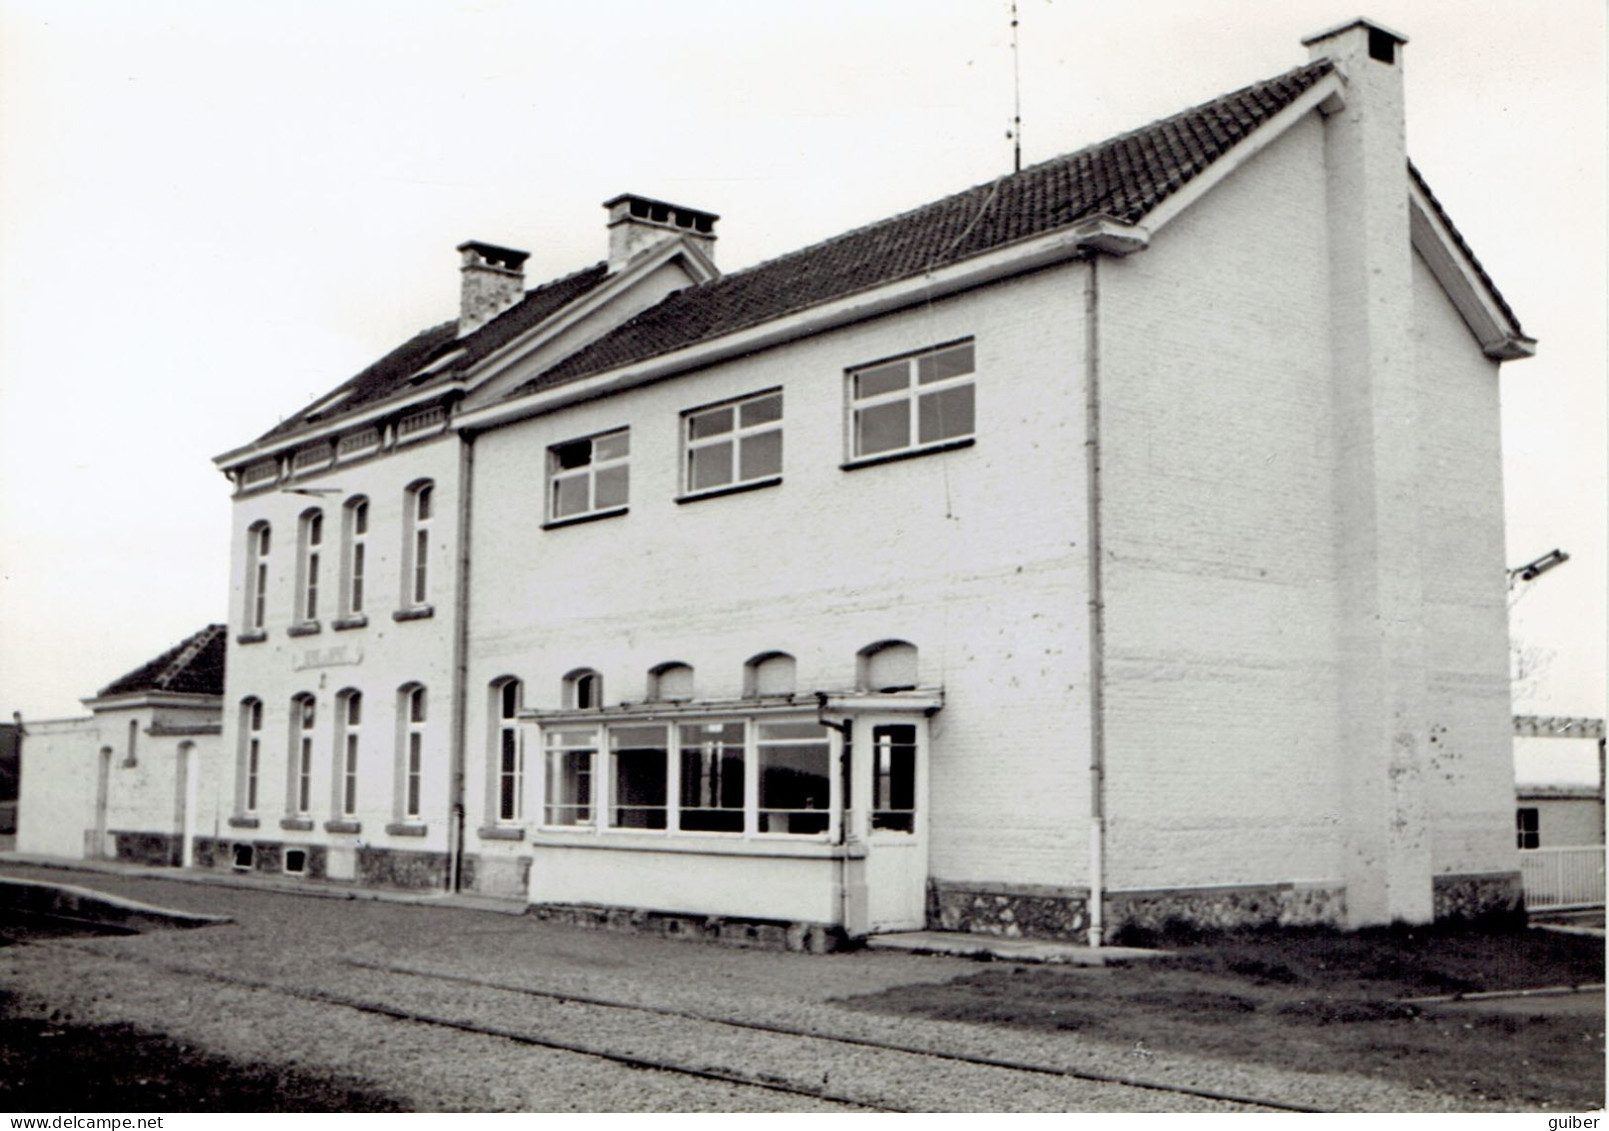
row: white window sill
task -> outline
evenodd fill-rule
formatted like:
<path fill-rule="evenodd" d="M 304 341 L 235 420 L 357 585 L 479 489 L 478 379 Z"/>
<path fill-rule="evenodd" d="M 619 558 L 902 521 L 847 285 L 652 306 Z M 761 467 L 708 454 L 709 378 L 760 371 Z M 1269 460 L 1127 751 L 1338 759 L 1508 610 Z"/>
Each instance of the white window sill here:
<path fill-rule="evenodd" d="M 542 529 L 549 530 L 622 516 L 629 512 L 629 507 L 624 505 L 617 507 L 554 519 L 543 524 Z"/>
<path fill-rule="evenodd" d="M 837 859 L 862 857 L 866 850 L 863 844 L 835 844 L 825 834 L 794 836 L 783 834 L 757 834 L 753 836 L 731 833 L 671 833 L 661 830 L 609 830 L 577 831 L 573 828 L 540 828 L 533 834 L 532 841 L 545 846 L 600 850 L 641 851 L 711 855 Z"/>
<path fill-rule="evenodd" d="M 973 435 L 924 445 L 896 450 L 852 459 L 840 465 L 841 470 L 849 471 L 922 456 L 967 448 L 974 445 L 976 440 Z"/>
<path fill-rule="evenodd" d="M 392 619 L 397 622 L 402 622 L 432 618 L 434 614 L 433 605 L 425 604 L 396 610 L 392 614 Z"/>
<path fill-rule="evenodd" d="M 707 489 L 678 496 L 674 501 L 679 505 L 757 490 L 780 485 L 783 481 L 781 474 L 765 478 Z"/>

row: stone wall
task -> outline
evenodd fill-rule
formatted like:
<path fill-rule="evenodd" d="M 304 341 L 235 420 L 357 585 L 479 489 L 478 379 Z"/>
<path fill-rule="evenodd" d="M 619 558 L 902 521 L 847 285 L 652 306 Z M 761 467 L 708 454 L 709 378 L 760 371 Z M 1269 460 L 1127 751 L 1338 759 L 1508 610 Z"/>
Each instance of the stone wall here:
<path fill-rule="evenodd" d="M 1084 941 L 1088 925 L 1088 892 L 1081 888 L 1067 889 L 959 883 L 935 880 L 929 883 L 929 928 L 992 935 Z"/>
<path fill-rule="evenodd" d="M 650 934 L 671 938 L 686 938 L 734 946 L 821 954 L 843 948 L 846 940 L 839 928 L 824 924 L 739 919 L 714 916 L 678 915 L 626 908 L 563 904 L 542 904 L 531 907 L 531 914 L 542 920 L 576 927 Z"/>
<path fill-rule="evenodd" d="M 357 882 L 363 886 L 387 887 L 420 890 L 445 889 L 449 860 L 448 854 L 437 852 L 417 852 L 362 846 L 357 851 Z"/>
<path fill-rule="evenodd" d="M 1520 872 L 1478 875 L 1440 875 L 1433 879 L 1433 896 L 1436 919 L 1474 919 L 1515 915 L 1523 910 L 1524 900 Z"/>
<path fill-rule="evenodd" d="M 1107 936 L 1125 928 L 1156 930 L 1173 923 L 1184 923 L 1202 929 L 1225 929 L 1272 926 L 1295 927 L 1343 925 L 1345 919 L 1346 893 L 1340 885 L 1284 884 L 1223 886 L 1191 889 L 1109 892 L 1104 920 Z"/>
<path fill-rule="evenodd" d="M 111 835 L 114 839 L 116 860 L 127 862 L 175 867 L 181 863 L 182 855 L 181 837 L 173 834 L 112 830 Z"/>
<path fill-rule="evenodd" d="M 462 856 L 460 882 L 463 890 L 486 896 L 504 898 L 522 898 L 527 894 L 531 861 L 530 856 L 514 857 L 469 854 Z"/>

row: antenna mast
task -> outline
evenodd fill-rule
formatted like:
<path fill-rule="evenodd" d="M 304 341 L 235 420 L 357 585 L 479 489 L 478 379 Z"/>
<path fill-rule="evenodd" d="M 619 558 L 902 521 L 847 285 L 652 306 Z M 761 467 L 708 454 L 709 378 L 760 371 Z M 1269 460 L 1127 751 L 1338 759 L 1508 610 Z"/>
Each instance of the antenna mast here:
<path fill-rule="evenodd" d="M 1010 7 L 1011 17 L 1011 41 L 1014 87 L 1014 113 L 1012 130 L 1008 134 L 1014 141 L 1014 172 L 1020 172 L 1022 167 L 1021 126 L 1020 68 L 1018 45 L 1018 13 L 1016 0 L 1012 0 Z"/>

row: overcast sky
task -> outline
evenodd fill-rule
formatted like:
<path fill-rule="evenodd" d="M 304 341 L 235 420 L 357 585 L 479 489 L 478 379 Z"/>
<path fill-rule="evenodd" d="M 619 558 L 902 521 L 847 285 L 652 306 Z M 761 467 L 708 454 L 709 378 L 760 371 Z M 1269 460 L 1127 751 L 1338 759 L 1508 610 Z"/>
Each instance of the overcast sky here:
<path fill-rule="evenodd" d="M 1012 70 L 1006 0 L 567 2 L 285 2 L 0 0 L 0 715 L 77 714 L 79 699 L 209 622 L 225 620 L 230 552 L 227 485 L 210 458 L 249 440 L 422 327 L 457 313 L 456 243 L 472 237 L 532 250 L 528 281 L 551 278 L 604 257 L 604 199 L 630 190 L 721 213 L 718 262 L 731 271 L 1009 171 Z M 1510 566 L 1562 546 L 1573 560 L 1532 584 L 1515 607 L 1518 636 L 1549 662 L 1537 689 L 1517 710 L 1602 716 L 1605 684 L 1605 36 L 1603 0 L 1372 0 L 1364 11 L 1411 38 L 1404 54 L 1411 154 L 1540 347 L 1537 359 L 1503 366 Z M 1300 37 L 1359 14 L 1352 0 L 1133 0 L 1117 5 L 1020 0 L 1024 160 L 1044 160 L 1305 62 Z"/>

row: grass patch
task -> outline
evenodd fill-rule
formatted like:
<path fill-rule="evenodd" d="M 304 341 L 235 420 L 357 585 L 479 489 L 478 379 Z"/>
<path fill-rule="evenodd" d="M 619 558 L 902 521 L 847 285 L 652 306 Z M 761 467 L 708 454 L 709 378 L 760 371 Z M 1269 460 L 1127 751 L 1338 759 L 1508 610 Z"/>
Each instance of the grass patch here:
<path fill-rule="evenodd" d="M 0 1108 L 16 1111 L 218 1112 L 393 1112 L 410 1110 L 362 1080 L 308 1070 L 235 1062 L 126 1024 L 84 1024 L 59 1014 L 44 1019 L 21 1008 L 14 994 L 0 990 Z"/>
<path fill-rule="evenodd" d="M 1455 993 L 1602 983 L 1605 945 L 1595 938 L 1467 925 L 1340 932 L 1322 929 L 1207 933 L 1191 930 L 1153 933 L 1149 941 L 1175 950 L 1173 957 L 1119 968 L 991 967 L 941 985 L 909 985 L 844 1003 L 860 1009 L 1029 1029 L 1071 1031 L 1111 1045 L 1165 1050 L 1310 1072 L 1370 1076 L 1455 1095 L 1539 1109 L 1581 1110 L 1602 1108 L 1604 1100 L 1604 999 L 1511 999 L 1498 1006 L 1415 1004 L 1400 999 Z"/>

